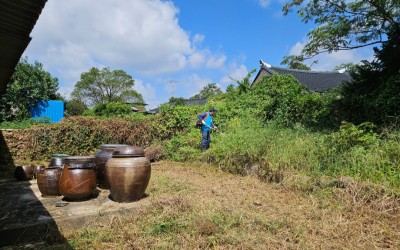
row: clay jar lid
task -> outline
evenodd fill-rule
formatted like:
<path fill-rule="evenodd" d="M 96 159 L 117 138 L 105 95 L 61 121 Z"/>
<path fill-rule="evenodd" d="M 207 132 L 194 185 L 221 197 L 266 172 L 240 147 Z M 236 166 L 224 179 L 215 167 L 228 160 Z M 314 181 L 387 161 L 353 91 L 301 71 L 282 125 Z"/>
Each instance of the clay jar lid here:
<path fill-rule="evenodd" d="M 65 164 L 68 165 L 69 168 L 92 168 L 94 163 L 95 157 L 93 156 L 71 156 L 69 157 L 65 157 Z"/>
<path fill-rule="evenodd" d="M 134 146 L 128 146 L 124 147 L 119 147 L 114 150 L 112 157 L 118 158 L 123 157 L 141 157 L 145 156 L 145 153 L 143 148 L 142 147 Z"/>
<path fill-rule="evenodd" d="M 124 144 L 102 144 L 100 147 L 101 150 L 110 149 L 114 149 L 118 147 L 125 147 L 130 145 Z"/>
<path fill-rule="evenodd" d="M 70 156 L 67 154 L 52 154 L 51 157 L 53 157 L 64 158 Z"/>

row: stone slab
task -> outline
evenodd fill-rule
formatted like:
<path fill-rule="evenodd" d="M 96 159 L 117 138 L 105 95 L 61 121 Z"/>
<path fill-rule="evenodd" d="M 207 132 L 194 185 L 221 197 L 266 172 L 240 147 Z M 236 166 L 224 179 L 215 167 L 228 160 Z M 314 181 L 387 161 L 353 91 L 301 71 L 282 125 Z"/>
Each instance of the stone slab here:
<path fill-rule="evenodd" d="M 37 184 L 36 180 L 24 181 L 17 181 L 13 179 L 0 179 L 0 247 L 15 244 L 24 244 L 43 241 L 47 242 L 58 241 L 68 235 L 95 222 L 105 221 L 106 223 L 114 215 L 126 215 L 134 212 L 137 208 L 150 205 L 148 199 L 144 198 L 139 201 L 128 203 L 118 203 L 113 201 L 109 198 L 110 192 L 104 189 L 97 189 L 94 196 L 90 199 L 83 201 L 65 201 L 62 196 L 56 197 L 42 197 Z"/>

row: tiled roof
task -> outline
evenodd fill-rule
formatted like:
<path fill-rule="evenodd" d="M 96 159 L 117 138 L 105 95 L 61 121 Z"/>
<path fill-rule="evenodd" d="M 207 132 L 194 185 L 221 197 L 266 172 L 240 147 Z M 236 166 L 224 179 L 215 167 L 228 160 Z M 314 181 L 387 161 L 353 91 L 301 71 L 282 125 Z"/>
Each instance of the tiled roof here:
<path fill-rule="evenodd" d="M 30 42 L 31 40 L 30 34 L 47 0 L 0 0 L 0 97 L 5 91 L 8 83 L 21 56 Z"/>
<path fill-rule="evenodd" d="M 310 90 L 319 92 L 327 90 L 336 87 L 345 82 L 352 80 L 349 74 L 345 72 L 341 73 L 337 71 L 308 71 L 291 69 L 283 68 L 262 64 L 260 70 L 255 79 L 253 83 L 257 81 L 262 76 L 269 75 L 273 75 L 274 73 L 285 74 L 290 74 L 294 76 L 297 80 L 305 85 Z"/>

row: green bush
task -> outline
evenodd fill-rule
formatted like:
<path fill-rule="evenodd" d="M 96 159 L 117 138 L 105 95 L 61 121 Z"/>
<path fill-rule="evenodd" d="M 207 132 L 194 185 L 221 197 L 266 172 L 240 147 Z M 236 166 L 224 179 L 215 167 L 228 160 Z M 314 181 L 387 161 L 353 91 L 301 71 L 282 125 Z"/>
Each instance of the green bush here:
<path fill-rule="evenodd" d="M 210 105 L 219 107 L 218 118 L 218 122 L 225 128 L 232 118 L 236 117 L 240 117 L 246 113 L 250 113 L 252 117 L 265 122 L 273 120 L 287 126 L 291 126 L 297 123 L 308 125 L 316 125 L 326 113 L 328 108 L 329 103 L 325 97 L 319 94 L 308 91 L 305 86 L 301 85 L 292 75 L 281 75 L 277 74 L 270 77 L 264 77 L 251 88 L 246 91 L 232 91 L 214 98 L 210 101 Z"/>
<path fill-rule="evenodd" d="M 72 99 L 72 100 L 66 102 L 66 111 L 65 109 L 66 116 L 71 116 L 82 115 L 87 109 L 87 107 L 85 103 L 84 103 L 80 100 L 76 99 Z"/>
<path fill-rule="evenodd" d="M 82 114 L 82 116 L 96 116 L 93 109 L 89 109 L 85 110 Z"/>
<path fill-rule="evenodd" d="M 201 141 L 201 134 L 198 129 L 192 128 L 194 129 L 190 129 L 190 132 L 184 135 L 179 135 L 175 136 L 170 140 L 166 143 L 164 152 L 166 157 L 173 160 L 178 161 L 188 161 L 196 159 L 201 151 L 200 143 Z"/>
<path fill-rule="evenodd" d="M 50 119 L 46 117 L 38 119 L 36 119 L 32 118 L 20 121 L 6 122 L 1 122 L 0 125 L 0 129 L 24 129 L 29 128 L 35 125 L 44 124 L 46 124 L 50 123 Z"/>
<path fill-rule="evenodd" d="M 95 115 L 100 116 L 112 117 L 113 116 L 125 116 L 130 114 L 134 112 L 132 111 L 131 106 L 133 105 L 117 102 L 111 102 L 109 103 L 101 103 L 97 105 L 93 108 Z"/>

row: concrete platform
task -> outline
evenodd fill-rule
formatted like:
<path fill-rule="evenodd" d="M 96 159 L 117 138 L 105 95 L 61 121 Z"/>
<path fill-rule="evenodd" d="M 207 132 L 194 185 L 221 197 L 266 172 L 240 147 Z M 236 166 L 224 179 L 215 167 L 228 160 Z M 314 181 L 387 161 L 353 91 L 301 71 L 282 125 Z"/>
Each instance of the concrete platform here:
<path fill-rule="evenodd" d="M 58 197 L 42 197 L 37 185 L 36 180 L 26 181 L 17 181 L 13 179 L 0 179 L 0 247 L 25 244 L 33 244 L 39 242 L 51 243 L 56 242 L 65 241 L 64 237 L 94 222 L 98 222 L 102 220 L 109 221 L 111 216 L 116 214 L 120 215 L 132 213 L 139 207 L 145 206 L 149 205 L 148 199 L 144 198 L 139 201 L 128 203 L 119 203 L 112 201 L 109 197 L 109 190 L 101 189 L 97 189 L 93 198 L 85 201 L 64 201 L 62 196 Z"/>

